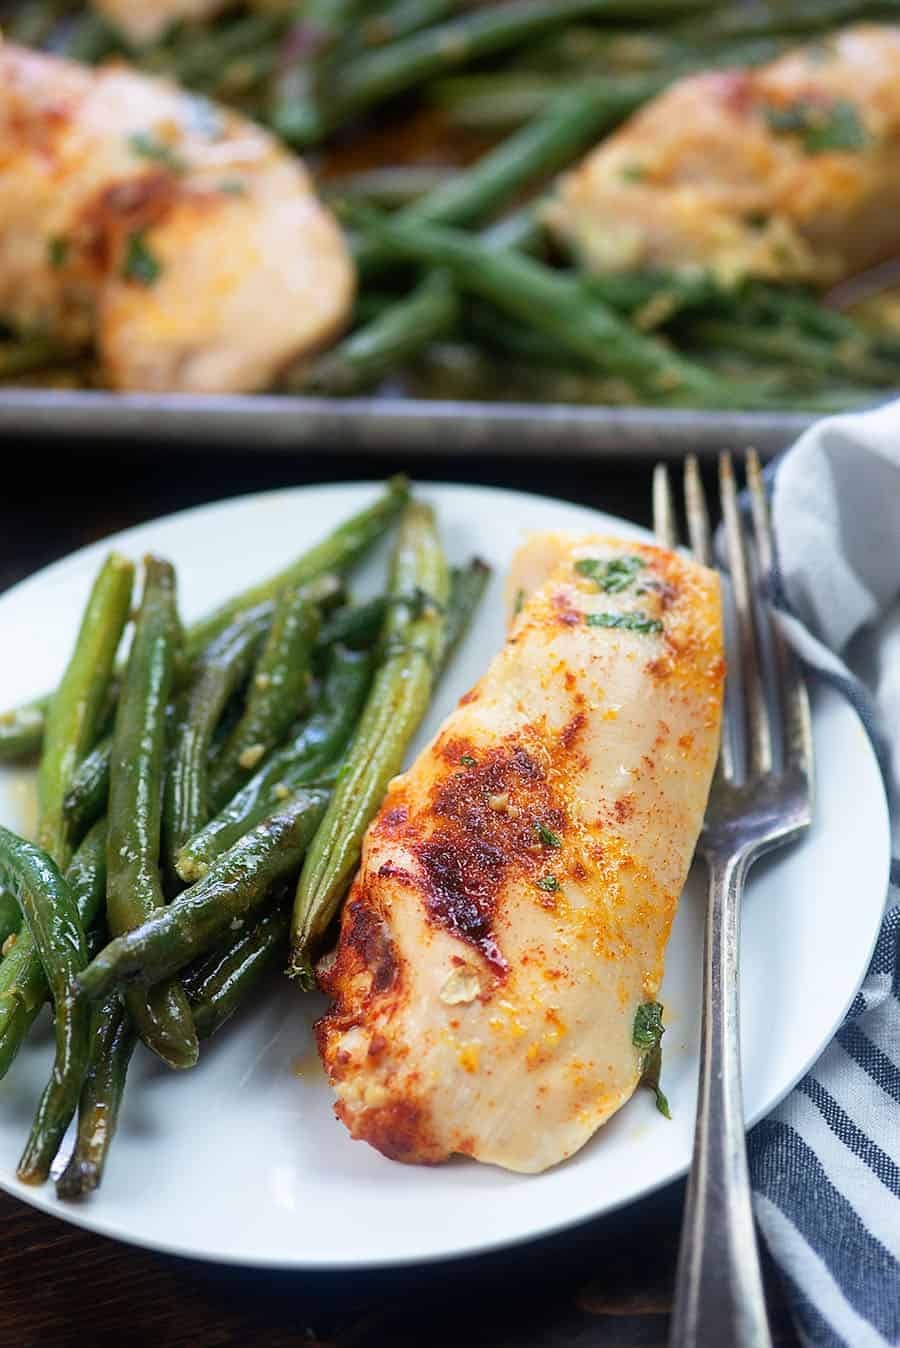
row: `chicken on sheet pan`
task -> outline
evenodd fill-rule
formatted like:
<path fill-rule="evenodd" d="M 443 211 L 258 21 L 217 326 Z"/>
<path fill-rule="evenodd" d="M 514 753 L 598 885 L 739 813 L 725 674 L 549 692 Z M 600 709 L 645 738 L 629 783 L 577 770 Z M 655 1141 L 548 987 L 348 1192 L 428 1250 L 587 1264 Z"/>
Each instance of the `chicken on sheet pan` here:
<path fill-rule="evenodd" d="M 650 268 L 710 268 L 727 281 L 744 275 L 828 285 L 900 251 L 900 27 L 872 25 L 855 26 L 797 49 L 762 68 L 703 73 L 680 80 L 642 109 L 563 177 L 546 217 L 551 226 L 589 269 L 605 272 Z"/>
<path fill-rule="evenodd" d="M 267 387 L 285 365 L 326 344 L 337 334 L 349 314 L 354 290 L 354 267 L 338 224 L 318 199 L 304 165 L 250 120 L 118 63 L 97 70 L 0 42 L 0 313 L 24 331 L 46 331 L 75 347 L 95 341 L 106 384 L 125 391 L 250 392 Z"/>

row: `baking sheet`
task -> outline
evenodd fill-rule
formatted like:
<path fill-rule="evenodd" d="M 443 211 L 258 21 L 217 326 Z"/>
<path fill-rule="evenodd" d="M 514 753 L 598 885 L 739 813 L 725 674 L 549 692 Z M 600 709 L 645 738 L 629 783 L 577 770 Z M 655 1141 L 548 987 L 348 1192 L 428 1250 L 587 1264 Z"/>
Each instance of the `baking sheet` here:
<path fill-rule="evenodd" d="M 384 451 L 400 454 L 467 455 L 497 454 L 542 457 L 678 457 L 692 451 L 705 456 L 724 448 L 752 445 L 768 456 L 787 446 L 815 418 L 803 413 L 716 412 L 504 403 L 446 402 L 382 396 L 341 400 L 284 396 L 121 395 L 97 392 L 6 389 L 0 395 L 0 435 L 31 435 L 56 438 L 77 450 L 78 439 L 90 438 L 92 442 L 153 441 L 165 450 L 214 445 L 233 451 L 303 452 L 315 449 L 349 453 Z"/>

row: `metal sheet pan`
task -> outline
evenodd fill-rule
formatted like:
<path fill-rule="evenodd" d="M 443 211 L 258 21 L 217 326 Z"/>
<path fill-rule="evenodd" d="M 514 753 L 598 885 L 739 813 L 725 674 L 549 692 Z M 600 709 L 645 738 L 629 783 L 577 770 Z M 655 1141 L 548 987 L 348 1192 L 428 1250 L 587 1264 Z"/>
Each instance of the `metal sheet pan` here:
<path fill-rule="evenodd" d="M 691 451 L 707 456 L 723 448 L 753 445 L 766 456 L 785 448 L 814 419 L 807 414 L 785 414 L 673 411 L 645 408 L 580 407 L 560 405 L 428 401 L 384 396 L 343 400 L 282 396 L 123 395 L 95 392 L 10 389 L 0 392 L 0 435 L 30 435 L 56 439 L 76 452 L 79 440 L 122 445 L 122 441 L 153 441 L 163 449 L 213 445 L 236 452 L 325 450 L 350 453 L 383 451 L 421 455 L 434 454 L 591 457 L 677 457 Z"/>

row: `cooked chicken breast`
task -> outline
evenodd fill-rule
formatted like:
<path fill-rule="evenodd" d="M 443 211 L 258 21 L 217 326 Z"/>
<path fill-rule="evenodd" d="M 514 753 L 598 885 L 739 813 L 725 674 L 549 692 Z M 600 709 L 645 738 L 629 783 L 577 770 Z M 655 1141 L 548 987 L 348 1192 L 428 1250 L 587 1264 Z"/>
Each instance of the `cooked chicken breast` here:
<path fill-rule="evenodd" d="M 828 284 L 890 256 L 900 249 L 900 27 L 856 26 L 786 55 L 764 68 L 703 74 L 681 80 L 639 112 L 562 179 L 547 219 L 586 265 L 598 271 L 709 267 L 727 281 L 746 275 Z"/>
<path fill-rule="evenodd" d="M 200 21 L 213 17 L 234 4 L 236 0 L 154 0 L 150 3 L 145 0 L 93 0 L 93 7 L 108 20 L 134 45 L 141 46 L 161 38 L 171 26 L 180 21 Z"/>
<path fill-rule="evenodd" d="M 318 200 L 304 166 L 257 125 L 173 86 L 116 64 L 94 71 L 39 53 L 0 43 L 0 313 L 23 330 L 46 330 L 75 346 L 95 340 L 106 380 L 120 390 L 219 392 L 253 391 L 268 386 L 283 367 L 333 339 L 349 314 L 354 286 L 353 264 L 336 221 Z"/>
<path fill-rule="evenodd" d="M 642 1049 L 634 1043 L 637 1009 L 657 998 L 669 932 L 700 829 L 717 752 L 723 688 L 723 651 L 718 583 L 714 573 L 660 548 L 589 536 L 551 535 L 538 537 L 520 553 L 509 589 L 527 593 L 506 645 L 409 771 L 395 780 L 365 839 L 362 862 L 345 907 L 336 955 L 321 977 L 335 1004 L 316 1027 L 321 1055 L 337 1096 L 336 1111 L 353 1135 L 401 1162 L 438 1162 L 458 1152 L 517 1171 L 538 1172 L 572 1154 L 631 1096 L 642 1073 Z"/>

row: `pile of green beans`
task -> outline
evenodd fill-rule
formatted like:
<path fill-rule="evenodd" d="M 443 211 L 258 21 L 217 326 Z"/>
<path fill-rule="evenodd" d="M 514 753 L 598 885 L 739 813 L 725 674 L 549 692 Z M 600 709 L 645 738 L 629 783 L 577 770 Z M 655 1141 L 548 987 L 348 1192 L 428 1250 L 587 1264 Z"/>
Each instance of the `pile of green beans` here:
<path fill-rule="evenodd" d="M 811 291 L 803 298 L 818 332 L 808 332 L 778 283 L 756 287 L 763 302 L 752 308 L 709 276 L 636 274 L 590 278 L 543 236 L 541 201 L 559 174 L 671 82 L 698 70 L 761 65 L 804 40 L 821 44 L 836 27 L 862 20 L 897 21 L 898 0 L 755 0 L 737 7 L 720 0 L 524 0 L 489 3 L 467 0 L 310 0 L 287 6 L 236 5 L 208 22 L 183 23 L 140 50 L 76 0 L 25 0 L 11 16 L 11 36 L 96 62 L 115 52 L 266 123 L 291 147 L 324 158 L 323 191 L 348 221 L 361 286 L 348 335 L 320 356 L 280 373 L 278 391 L 343 398 L 387 388 L 420 396 L 447 396 L 449 367 L 456 366 L 455 396 L 751 410 L 831 410 L 859 406 L 900 385 L 900 339 L 875 319 L 847 320 L 845 336 L 827 330 L 832 311 Z M 347 173 L 344 146 L 354 166 L 370 132 L 421 115 L 425 135 L 437 125 L 459 135 L 461 153 L 442 166 L 415 148 L 412 163 L 369 164 Z M 438 237 L 424 232 L 428 225 L 480 232 L 471 245 L 533 255 L 559 285 L 552 291 L 512 257 L 489 267 L 471 318 L 472 277 L 481 265 L 439 264 Z M 76 357 L 42 334 L 23 333 L 0 345 L 0 380 L 52 377 Z M 528 230 L 494 235 L 487 227 L 524 205 L 531 207 Z M 0 724 L 0 751 L 32 733 L 25 707 L 11 725 Z M 360 204 L 394 212 L 382 222 L 354 213 Z M 645 303 L 633 306 L 628 291 L 642 291 Z M 663 341 L 646 342 L 651 326 Z"/>
<path fill-rule="evenodd" d="M 56 1184 L 60 1198 L 83 1198 L 100 1184 L 116 1128 L 130 1061 L 140 1040 L 170 1068 L 189 1070 L 199 1061 L 200 1045 L 257 995 L 268 974 L 302 959 L 307 975 L 352 877 L 363 833 L 427 708 L 432 688 L 458 645 L 483 594 L 488 572 L 480 561 L 448 569 L 431 508 L 411 499 L 406 481 L 394 479 L 377 499 L 280 572 L 229 601 L 187 630 L 178 615 L 175 568 L 165 558 L 145 557 L 140 607 L 131 615 L 134 565 L 112 553 L 94 583 L 71 658 L 54 695 L 7 716 L 6 758 L 40 749 L 37 842 L 0 827 L 0 1075 L 8 1071 L 42 1005 L 51 1000 L 57 1042 L 53 1073 L 41 1099 L 17 1174 L 28 1183 L 45 1181 L 77 1108 L 76 1145 Z M 396 540 L 386 592 L 354 605 L 342 577 L 396 526 Z M 117 648 L 133 617 L 127 661 L 116 670 Z"/>

